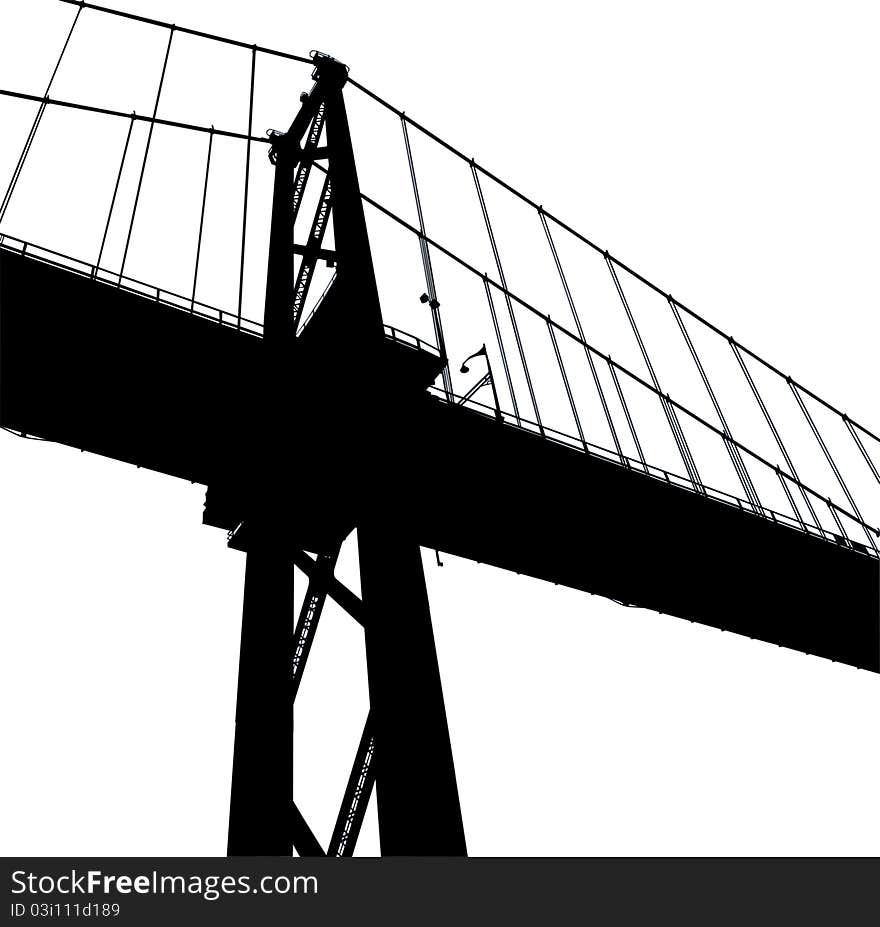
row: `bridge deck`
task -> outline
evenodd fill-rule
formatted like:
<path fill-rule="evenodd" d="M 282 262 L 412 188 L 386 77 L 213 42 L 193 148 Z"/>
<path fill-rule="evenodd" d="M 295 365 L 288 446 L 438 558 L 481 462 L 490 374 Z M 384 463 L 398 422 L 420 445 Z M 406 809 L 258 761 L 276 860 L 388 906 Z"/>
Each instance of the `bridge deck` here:
<path fill-rule="evenodd" d="M 283 402 L 293 402 L 289 432 L 278 433 L 278 405 L 268 397 L 261 338 L 23 255 L 0 250 L 0 425 L 208 485 L 205 522 L 229 530 L 236 528 L 269 482 L 273 501 L 291 524 L 291 545 L 315 549 L 342 537 L 358 524 L 358 496 L 385 482 L 389 503 L 407 512 L 419 543 L 454 554 L 876 671 L 880 669 L 880 561 L 865 552 L 818 537 L 606 460 L 494 421 L 490 416 L 431 397 L 425 390 L 439 369 L 437 356 L 391 337 L 370 370 L 375 376 L 368 401 L 345 373 L 345 349 L 321 349 L 321 325 L 314 321 L 314 351 L 304 351 Z M 396 444 L 376 455 L 377 416 L 396 427 Z M 284 483 L 266 479 L 266 461 Z"/>

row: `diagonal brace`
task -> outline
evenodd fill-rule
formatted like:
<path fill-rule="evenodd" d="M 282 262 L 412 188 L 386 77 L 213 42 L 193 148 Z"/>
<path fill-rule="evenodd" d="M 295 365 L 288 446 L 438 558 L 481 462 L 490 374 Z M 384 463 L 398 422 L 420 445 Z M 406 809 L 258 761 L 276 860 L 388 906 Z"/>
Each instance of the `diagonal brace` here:
<path fill-rule="evenodd" d="M 300 857 L 322 857 L 326 855 L 314 834 L 298 808 L 295 802 L 291 801 L 290 808 L 290 818 L 293 846 Z"/>
<path fill-rule="evenodd" d="M 294 642 L 291 673 L 291 701 L 295 700 L 327 595 L 327 580 L 332 577 L 339 550 L 332 553 L 320 555 L 316 560 L 294 632 Z"/>
<path fill-rule="evenodd" d="M 326 593 L 356 621 L 363 626 L 366 627 L 366 618 L 362 600 L 331 574 L 326 580 Z M 293 555 L 294 564 L 311 579 L 319 568 L 317 560 L 304 551 L 295 551 Z"/>
<path fill-rule="evenodd" d="M 368 714 L 329 846 L 327 855 L 337 857 L 352 856 L 363 822 L 376 777 L 375 740 L 371 714 Z"/>

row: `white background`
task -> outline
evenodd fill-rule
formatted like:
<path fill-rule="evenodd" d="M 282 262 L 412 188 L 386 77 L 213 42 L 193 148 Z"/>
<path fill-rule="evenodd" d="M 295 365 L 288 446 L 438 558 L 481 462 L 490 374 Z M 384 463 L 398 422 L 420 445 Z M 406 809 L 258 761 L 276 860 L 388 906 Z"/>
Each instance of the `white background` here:
<path fill-rule="evenodd" d="M 318 47 L 347 62 L 357 78 L 835 403 L 876 428 L 877 255 L 880 145 L 875 112 L 877 14 L 868 3 L 742 3 L 730 8 L 698 3 L 445 3 L 434 8 L 402 3 L 238 4 L 129 0 L 124 9 L 303 54 Z M 880 849 L 879 744 L 880 680 L 865 672 L 450 558 L 441 570 L 427 551 L 425 561 L 469 848 L 472 855 L 709 854 L 876 854 Z M 2 851 L 7 854 L 218 855 L 225 851 L 243 565 L 243 555 L 226 550 L 222 533 L 200 526 L 203 489 L 62 447 L 16 439 L 0 433 L 0 696 L 3 702 Z M 367 706 L 360 630 L 340 612 L 327 608 L 297 707 L 296 799 L 323 842 L 327 841 Z M 378 844 L 372 808 L 358 851 L 375 854 Z M 355 552 L 349 543 L 339 572 L 356 588 Z M 1 29 L 14 29 L 17 0 L 4 0 Z M 3 86 L 10 85 L 16 62 L 6 53 Z M 289 92 L 292 112 L 307 79 Z"/>

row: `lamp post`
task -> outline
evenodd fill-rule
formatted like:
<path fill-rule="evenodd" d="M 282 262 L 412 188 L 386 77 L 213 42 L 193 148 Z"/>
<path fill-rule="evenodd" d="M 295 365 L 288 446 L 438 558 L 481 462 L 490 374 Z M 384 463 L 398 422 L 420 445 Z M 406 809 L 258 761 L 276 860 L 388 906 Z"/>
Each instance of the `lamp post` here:
<path fill-rule="evenodd" d="M 460 373 L 468 373 L 469 369 L 467 365 L 468 361 L 482 355 L 485 359 L 487 368 L 487 373 L 483 380 L 478 382 L 463 398 L 462 402 L 474 395 L 486 381 L 491 386 L 493 397 L 495 413 L 495 417 L 498 422 L 503 422 L 503 420 L 492 370 L 485 343 L 481 347 L 481 348 L 465 359 L 460 369 Z"/>

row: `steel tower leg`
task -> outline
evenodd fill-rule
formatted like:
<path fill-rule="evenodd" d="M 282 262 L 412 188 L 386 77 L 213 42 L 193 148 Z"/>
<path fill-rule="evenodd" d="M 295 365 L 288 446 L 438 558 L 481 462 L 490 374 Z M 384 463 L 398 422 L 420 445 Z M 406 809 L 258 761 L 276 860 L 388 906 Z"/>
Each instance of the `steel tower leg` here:
<path fill-rule="evenodd" d="M 261 423 L 264 437 L 253 450 L 264 459 L 264 497 L 245 518 L 253 540 L 249 542 L 245 583 L 228 844 L 228 855 L 291 855 L 295 842 L 300 853 L 316 854 L 321 850 L 292 800 L 294 663 L 300 671 L 310 643 L 310 635 L 301 636 L 299 649 L 294 647 L 293 622 L 293 563 L 285 551 L 284 528 L 274 522 L 274 500 L 291 477 L 284 470 L 284 447 L 272 438 L 289 426 L 287 385 L 295 354 L 295 321 L 293 311 L 293 228 L 302 185 L 297 193 L 294 174 L 303 157 L 301 139 L 311 129 L 309 148 L 311 155 L 319 137 L 328 83 L 339 94 L 341 65 L 326 79 L 316 70 L 316 84 L 304 98 L 288 132 L 275 137 L 270 153 L 275 169 L 264 316 L 264 337 L 267 371 Z M 298 174 L 304 184 L 309 164 Z"/>
<path fill-rule="evenodd" d="M 265 441 L 254 450 L 265 460 L 264 481 L 269 502 L 249 513 L 248 527 L 256 536 L 248 549 L 245 583 L 228 842 L 228 855 L 292 855 L 295 842 L 300 852 L 317 853 L 321 850 L 293 803 L 293 676 L 294 654 L 293 623 L 293 564 L 281 540 L 284 533 L 272 518 L 272 488 L 283 486 L 290 476 L 279 469 L 283 456 L 276 445 Z M 270 153 L 275 169 L 264 316 L 267 373 L 264 418 L 265 432 L 270 435 L 286 424 L 289 412 L 284 403 L 286 383 L 295 350 L 295 331 L 291 306 L 293 286 L 294 173 L 301 155 L 300 141 L 311 125 L 316 138 L 320 134 L 321 106 L 325 90 L 319 81 L 305 99 L 288 132 L 275 139 Z"/>
<path fill-rule="evenodd" d="M 292 855 L 293 708 L 290 696 L 292 654 L 293 598 L 293 563 L 281 553 L 256 547 L 248 551 L 245 579 L 228 843 L 228 855 Z"/>
<path fill-rule="evenodd" d="M 367 619 L 365 633 L 371 712 L 380 766 L 376 779 L 381 855 L 466 856 L 466 846 L 420 549 L 405 530 L 386 517 L 373 517 L 357 529 L 363 603 Z"/>

